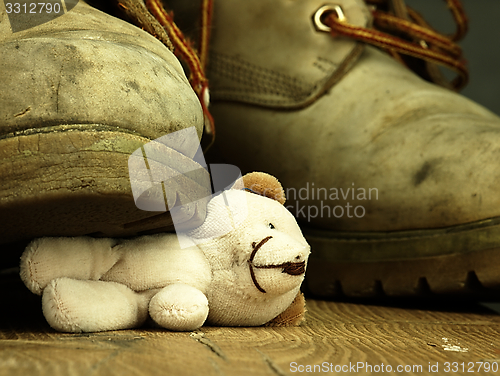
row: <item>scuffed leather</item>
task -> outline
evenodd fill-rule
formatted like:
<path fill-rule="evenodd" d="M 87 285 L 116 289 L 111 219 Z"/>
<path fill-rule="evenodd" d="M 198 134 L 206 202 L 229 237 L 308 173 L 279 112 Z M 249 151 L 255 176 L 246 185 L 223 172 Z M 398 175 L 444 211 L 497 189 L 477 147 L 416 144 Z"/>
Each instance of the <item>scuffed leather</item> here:
<path fill-rule="evenodd" d="M 215 1 L 214 15 L 208 72 L 213 100 L 231 100 L 270 107 L 285 108 L 294 108 L 306 106 L 331 87 L 355 62 L 362 46 L 347 38 L 339 38 L 334 48 L 331 48 L 331 36 L 327 33 L 317 33 L 312 20 L 313 13 L 325 4 L 324 0 L 301 1 L 279 0 L 265 0 L 257 1 L 234 0 L 230 1 Z M 367 26 L 371 20 L 371 16 L 362 0 L 339 0 L 334 3 L 341 6 L 349 23 L 358 26 Z"/>
<path fill-rule="evenodd" d="M 124 21 L 107 15 L 80 0 L 71 11 L 49 22 L 16 33 L 12 33 L 4 5 L 0 2 L 0 81 L 2 86 L 0 98 L 0 134 L 4 133 L 64 124 L 103 124 L 134 132 L 152 139 L 192 126 L 196 127 L 200 138 L 203 130 L 203 116 L 200 104 L 186 77 L 181 65 L 173 53 L 158 40 L 144 31 Z"/>

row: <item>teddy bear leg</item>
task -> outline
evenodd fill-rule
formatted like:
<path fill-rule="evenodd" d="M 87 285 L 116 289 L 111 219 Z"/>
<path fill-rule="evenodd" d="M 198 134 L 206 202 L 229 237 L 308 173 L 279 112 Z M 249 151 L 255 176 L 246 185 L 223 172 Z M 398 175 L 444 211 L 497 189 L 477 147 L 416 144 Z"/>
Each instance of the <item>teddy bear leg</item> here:
<path fill-rule="evenodd" d="M 148 317 L 148 306 L 149 298 L 147 294 L 135 292 L 124 285 L 112 282 L 96 281 L 86 281 L 67 278 L 58 278 L 51 281 L 43 291 L 42 300 L 42 308 L 45 317 L 50 326 L 56 330 L 64 332 L 92 332 L 123 329 L 141 326 Z"/>
<path fill-rule="evenodd" d="M 206 296 L 199 290 L 191 286 L 184 284 L 173 284 L 167 286 L 158 292 L 151 300 L 149 306 L 149 313 L 152 319 L 158 324 L 166 329 L 178 331 L 188 331 L 196 329 L 202 326 L 208 315 L 209 308 Z"/>
<path fill-rule="evenodd" d="M 21 257 L 20 268 L 20 277 L 31 292 L 41 295 L 44 288 L 52 279 L 63 277 L 79 279 L 97 280 L 113 266 L 119 260 L 119 252 L 114 247 L 117 243 L 115 239 L 105 238 L 77 237 L 70 238 L 63 237 L 59 238 L 42 238 L 36 239 L 29 244 Z"/>

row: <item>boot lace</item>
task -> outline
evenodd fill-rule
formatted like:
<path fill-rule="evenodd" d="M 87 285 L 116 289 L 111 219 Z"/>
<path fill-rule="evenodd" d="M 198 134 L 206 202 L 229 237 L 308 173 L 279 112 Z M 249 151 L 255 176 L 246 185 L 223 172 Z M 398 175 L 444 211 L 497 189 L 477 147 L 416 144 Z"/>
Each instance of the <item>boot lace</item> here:
<path fill-rule="evenodd" d="M 425 79 L 447 88 L 458 91 L 468 83 L 468 70 L 460 46 L 456 43 L 466 35 L 468 23 L 463 6 L 459 0 L 445 0 L 456 24 L 456 31 L 451 35 L 444 35 L 432 28 L 419 13 L 405 4 L 404 0 L 365 0 L 373 15 L 373 26 L 369 28 L 355 26 L 348 23 L 340 6 L 323 6 L 312 16 L 318 30 L 329 32 L 334 38 L 346 37 L 378 47 L 384 50 L 397 60 Z M 204 151 L 208 150 L 215 140 L 215 127 L 213 118 L 209 111 L 209 97 L 208 80 L 206 74 L 211 23 L 213 11 L 213 0 L 202 0 L 200 33 L 197 51 L 191 41 L 185 37 L 174 21 L 173 12 L 167 12 L 164 8 L 161 0 L 145 0 L 146 7 L 164 28 L 173 46 L 174 54 L 187 64 L 190 72 L 189 80 L 201 103 L 205 119 L 205 133 L 210 136 L 210 141 Z M 452 80 L 447 80 L 438 66 L 446 67 L 458 75 Z"/>
<path fill-rule="evenodd" d="M 451 35 L 443 35 L 431 27 L 418 12 L 407 6 L 403 0 L 365 0 L 372 12 L 373 18 L 373 27 L 367 28 L 350 25 L 345 18 L 340 7 L 336 6 L 327 6 L 320 8 L 315 16 L 316 23 L 320 30 L 327 31 L 334 37 L 347 37 L 379 47 L 425 79 L 445 87 L 458 91 L 466 85 L 468 80 L 468 69 L 462 54 L 462 49 L 456 42 L 464 37 L 468 28 L 468 24 L 464 9 L 459 0 L 445 0 L 456 24 L 456 31 Z M 451 81 L 447 80 L 437 66 L 443 66 L 455 72 L 457 76 Z"/>
<path fill-rule="evenodd" d="M 161 0 L 146 0 L 145 3 L 147 8 L 163 27 L 167 33 L 170 40 L 173 46 L 173 51 L 176 56 L 186 63 L 190 71 L 189 80 L 200 101 L 203 110 L 205 121 L 205 133 L 210 136 L 210 143 L 204 148 L 206 152 L 215 141 L 215 127 L 213 118 L 210 113 L 208 108 L 209 104 L 209 97 L 208 80 L 206 76 L 206 67 L 208 56 L 208 48 L 210 36 L 210 28 L 213 11 L 213 4 L 212 0 L 202 0 L 201 32 L 199 40 L 199 50 L 197 51 L 190 40 L 186 38 L 182 32 L 177 26 L 174 21 L 173 12 L 167 12 L 163 6 Z"/>

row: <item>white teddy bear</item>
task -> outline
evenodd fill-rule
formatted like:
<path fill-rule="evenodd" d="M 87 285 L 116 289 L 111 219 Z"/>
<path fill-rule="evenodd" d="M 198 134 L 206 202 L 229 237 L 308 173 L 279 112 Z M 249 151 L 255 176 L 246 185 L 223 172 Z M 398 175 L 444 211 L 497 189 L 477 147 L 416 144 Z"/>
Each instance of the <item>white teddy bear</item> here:
<path fill-rule="evenodd" d="M 303 280 L 310 249 L 294 218 L 284 206 L 284 194 L 281 185 L 271 176 L 261 173 L 251 173 L 242 178 L 247 189 L 231 189 L 212 198 L 207 207 L 207 217 L 202 225 L 184 234 L 163 233 L 126 240 L 84 237 L 66 238 L 39 238 L 30 243 L 21 258 L 21 277 L 26 285 L 33 293 L 41 295 L 43 312 L 49 324 L 56 330 L 68 332 L 90 332 L 131 328 L 141 326 L 150 316 L 158 325 L 171 330 L 185 331 L 197 329 L 205 323 L 227 326 L 257 326 L 269 323 L 277 325 L 296 324 L 302 320 L 305 311 L 303 298 L 299 290 Z M 179 245 L 191 242 L 192 246 L 183 248 Z"/>

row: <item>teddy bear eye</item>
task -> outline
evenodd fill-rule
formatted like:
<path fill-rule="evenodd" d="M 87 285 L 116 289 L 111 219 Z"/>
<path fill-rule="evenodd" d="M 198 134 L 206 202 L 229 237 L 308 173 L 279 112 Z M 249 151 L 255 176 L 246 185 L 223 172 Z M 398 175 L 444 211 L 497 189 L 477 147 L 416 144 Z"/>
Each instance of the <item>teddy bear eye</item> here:
<path fill-rule="evenodd" d="M 271 223 L 269 223 L 268 226 L 270 229 L 275 229 L 275 226 Z"/>

